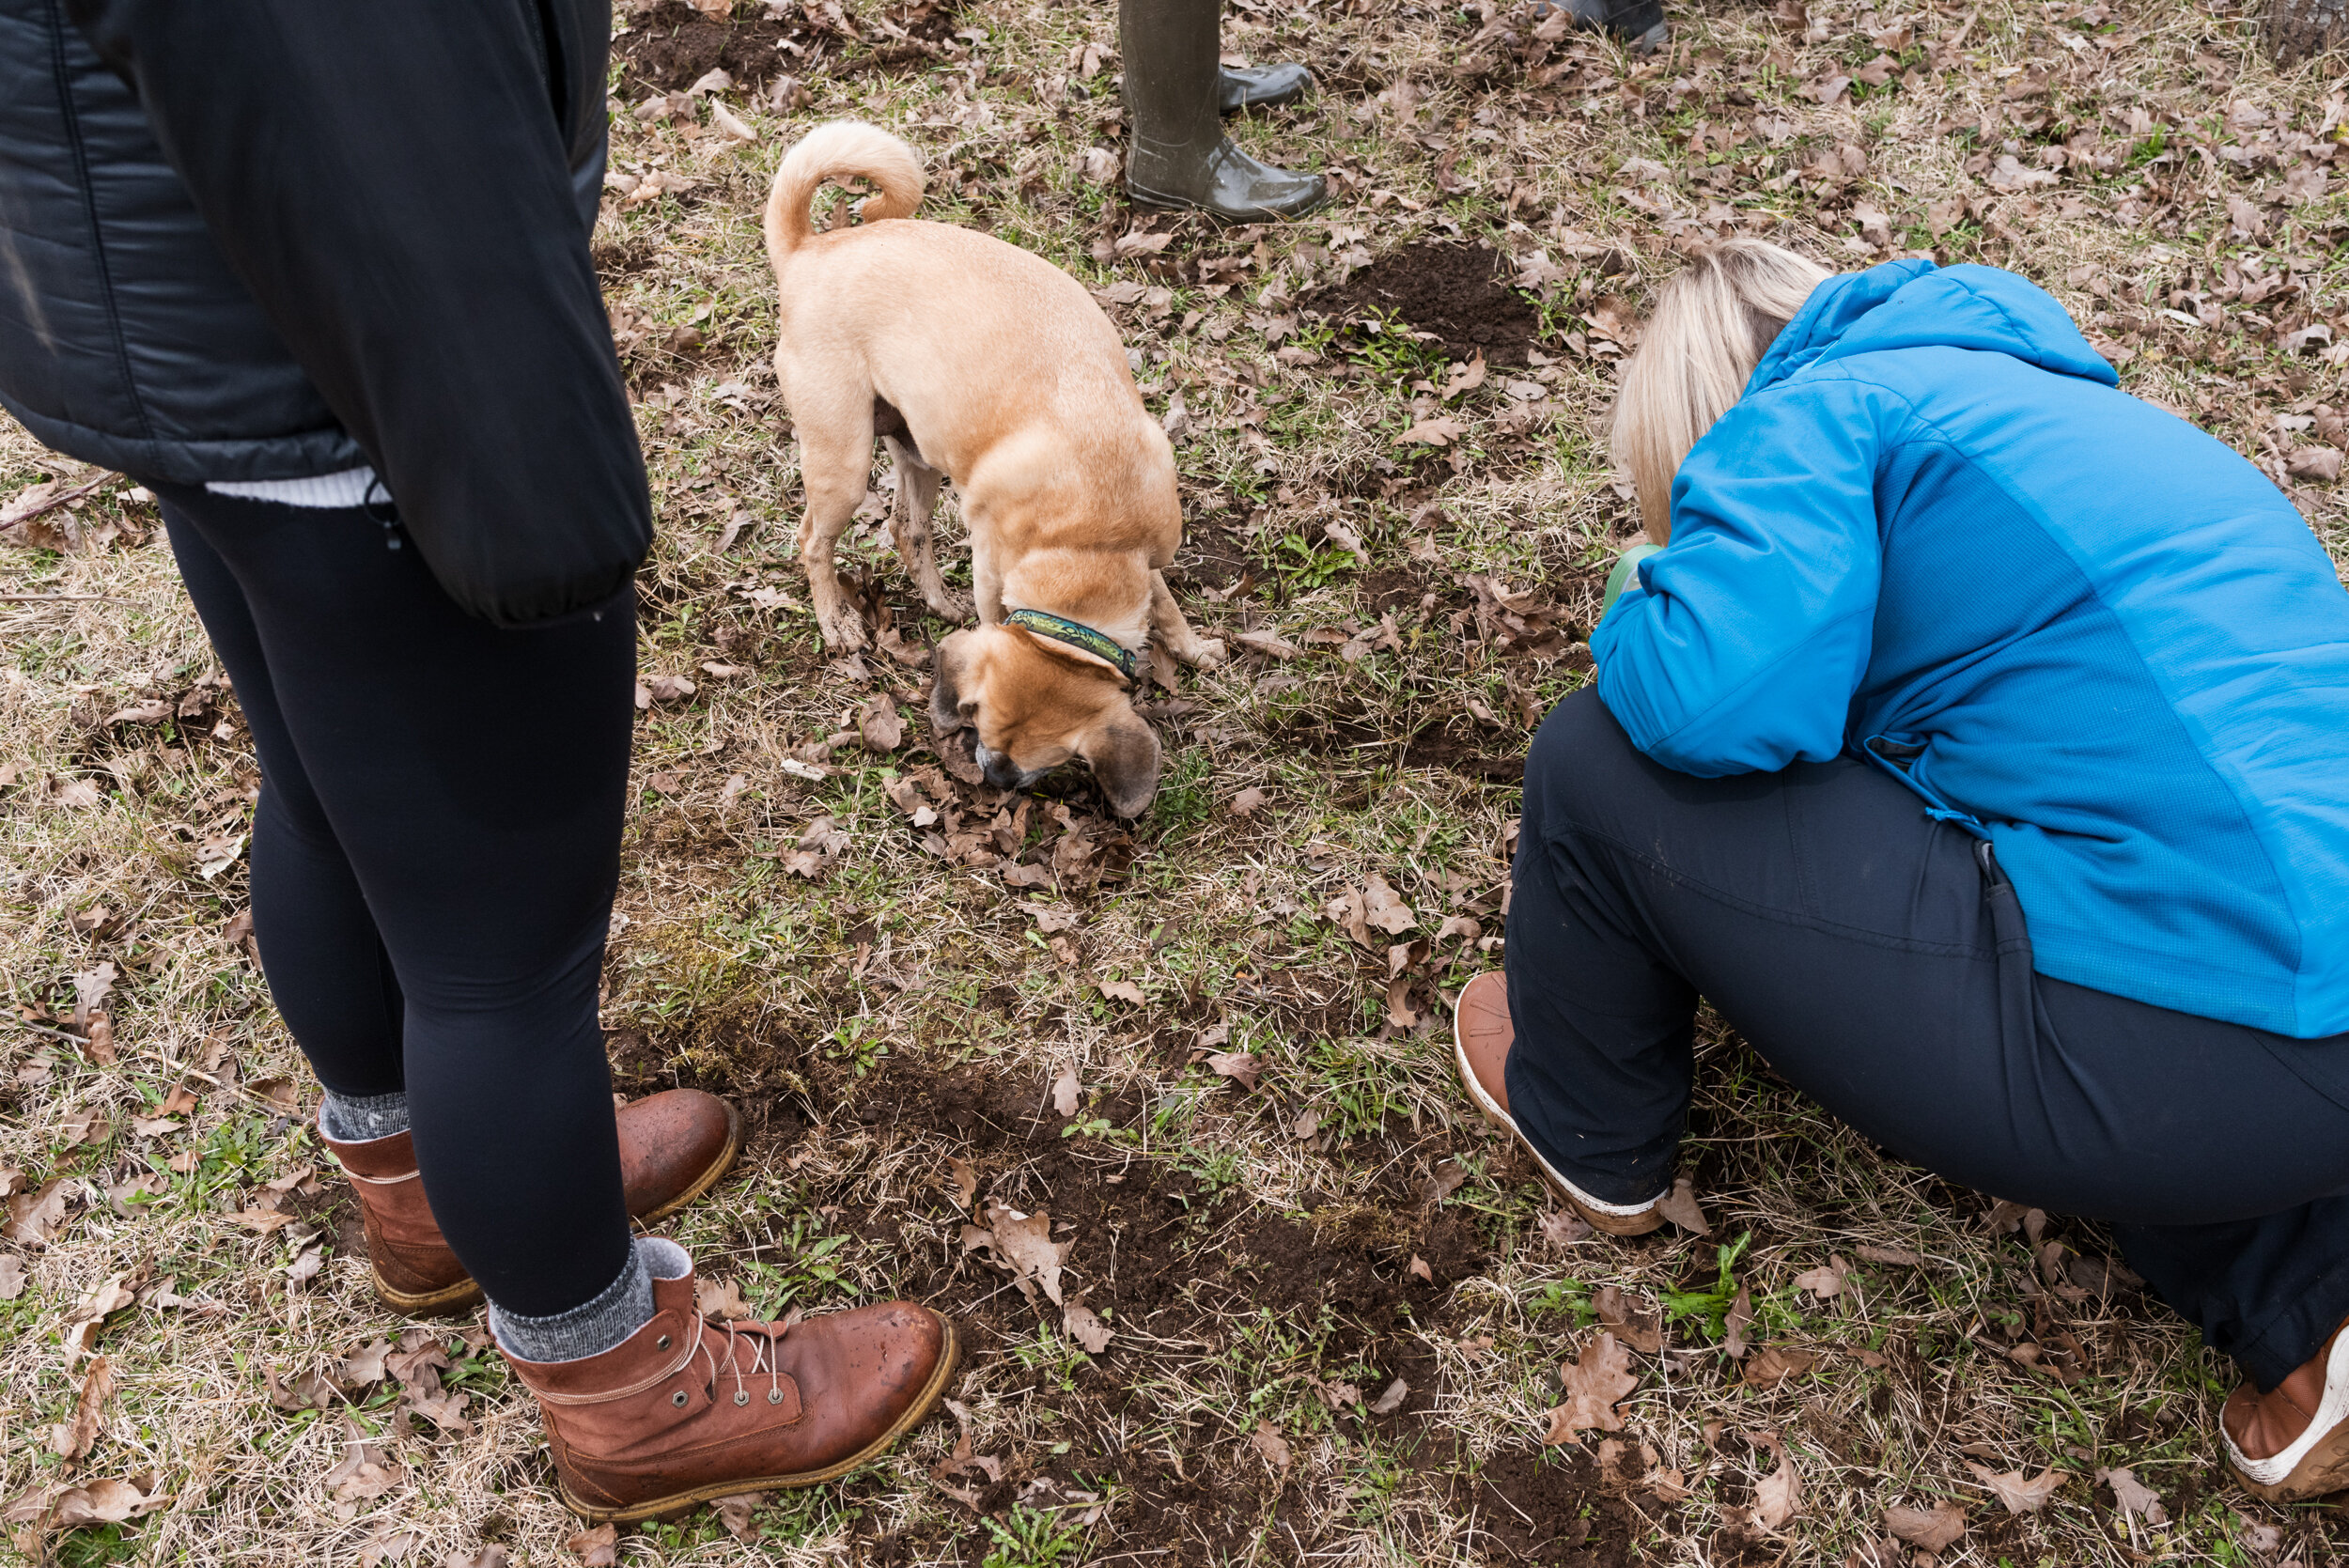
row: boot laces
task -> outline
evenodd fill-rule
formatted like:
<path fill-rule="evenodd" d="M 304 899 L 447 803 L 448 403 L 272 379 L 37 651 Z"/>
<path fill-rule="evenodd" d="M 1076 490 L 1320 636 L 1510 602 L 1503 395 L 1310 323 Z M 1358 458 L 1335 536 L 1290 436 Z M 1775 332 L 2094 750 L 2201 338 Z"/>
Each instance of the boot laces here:
<path fill-rule="evenodd" d="M 775 1343 L 788 1330 L 786 1326 L 769 1323 L 739 1325 L 731 1321 L 711 1325 L 706 1322 L 700 1348 L 709 1366 L 705 1394 L 714 1402 L 719 1381 L 729 1373 L 733 1375 L 736 1405 L 748 1404 L 748 1381 L 764 1373 L 770 1379 L 769 1404 L 780 1405 L 780 1358 Z M 716 1332 L 723 1330 L 726 1346 L 722 1359 L 711 1346 Z M 742 1351 L 747 1345 L 749 1365 L 745 1366 Z"/>

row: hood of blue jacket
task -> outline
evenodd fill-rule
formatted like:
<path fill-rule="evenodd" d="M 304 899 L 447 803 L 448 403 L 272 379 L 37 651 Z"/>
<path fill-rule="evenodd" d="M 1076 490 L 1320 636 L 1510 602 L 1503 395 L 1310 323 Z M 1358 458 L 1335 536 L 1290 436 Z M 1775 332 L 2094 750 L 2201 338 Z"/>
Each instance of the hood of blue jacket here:
<path fill-rule="evenodd" d="M 1940 269 L 1928 260 L 1889 262 L 1858 273 L 1835 274 L 1818 286 L 1766 353 L 1744 390 L 1749 396 L 1812 365 L 1858 354 L 1913 348 L 1952 348 L 2000 352 L 2052 372 L 2116 386 L 2116 372 L 2084 339 L 2061 306 L 2048 294 L 2013 272 L 1974 264 Z"/>

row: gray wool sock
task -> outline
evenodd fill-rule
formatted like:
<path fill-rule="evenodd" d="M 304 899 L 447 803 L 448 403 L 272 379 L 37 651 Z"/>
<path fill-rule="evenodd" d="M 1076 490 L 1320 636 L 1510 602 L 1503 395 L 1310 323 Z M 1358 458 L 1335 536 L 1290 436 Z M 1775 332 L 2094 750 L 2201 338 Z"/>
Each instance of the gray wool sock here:
<path fill-rule="evenodd" d="M 539 1363 L 570 1361 L 590 1358 L 621 1344 L 654 1317 L 653 1278 L 678 1279 L 692 1272 L 691 1259 L 677 1243 L 659 1238 L 634 1238 L 627 1265 L 612 1283 L 584 1304 L 556 1314 L 536 1317 L 508 1312 L 490 1302 L 488 1318 L 500 1347 L 521 1360 Z"/>
<path fill-rule="evenodd" d="M 319 1118 L 320 1130 L 328 1137 L 342 1142 L 364 1142 L 396 1135 L 411 1126 L 408 1097 L 404 1091 L 371 1096 L 344 1096 L 326 1090 L 322 1100 Z"/>

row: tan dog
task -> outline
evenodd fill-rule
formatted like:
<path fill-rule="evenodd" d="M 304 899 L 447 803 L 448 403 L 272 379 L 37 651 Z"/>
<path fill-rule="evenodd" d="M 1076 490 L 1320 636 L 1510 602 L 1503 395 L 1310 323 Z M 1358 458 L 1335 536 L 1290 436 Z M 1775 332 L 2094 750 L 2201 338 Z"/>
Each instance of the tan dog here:
<path fill-rule="evenodd" d="M 1131 706 L 1151 630 L 1173 656 L 1195 666 L 1221 662 L 1223 644 L 1194 633 L 1163 580 L 1182 533 L 1172 446 L 1140 400 L 1118 334 L 1081 286 L 1048 262 L 984 233 L 910 219 L 925 179 L 912 149 L 893 134 L 859 122 L 832 122 L 812 132 L 783 159 L 765 214 L 765 233 L 782 300 L 776 369 L 800 443 L 807 503 L 798 537 L 822 635 L 832 649 L 863 647 L 866 629 L 837 582 L 834 545 L 865 494 L 876 434 L 885 440 L 897 477 L 892 525 L 896 551 L 933 612 L 956 621 L 972 613 L 940 578 L 929 526 L 941 475 L 956 483 L 972 543 L 979 627 L 949 635 L 938 649 L 931 707 L 941 733 L 975 725 L 979 764 L 997 787 L 1025 787 L 1073 755 L 1086 758 L 1118 814 L 1139 815 L 1154 797 L 1160 757 L 1158 740 Z M 813 233 L 809 202 L 822 182 L 854 178 L 876 186 L 859 225 Z"/>

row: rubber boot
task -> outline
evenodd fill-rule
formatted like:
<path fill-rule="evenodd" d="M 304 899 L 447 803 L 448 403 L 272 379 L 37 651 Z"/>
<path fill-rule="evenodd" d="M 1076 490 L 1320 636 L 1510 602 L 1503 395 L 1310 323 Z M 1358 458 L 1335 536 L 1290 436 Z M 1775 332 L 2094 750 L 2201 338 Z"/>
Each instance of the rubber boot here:
<path fill-rule="evenodd" d="M 1224 116 L 1248 110 L 1280 107 L 1303 98 L 1315 83 L 1309 68 L 1292 62 L 1258 67 L 1221 68 L 1218 76 L 1219 109 Z"/>
<path fill-rule="evenodd" d="M 710 1498 L 806 1486 L 835 1479 L 879 1456 L 941 1402 L 955 1369 L 957 1344 L 952 1325 L 928 1308 L 904 1302 L 872 1306 L 793 1323 L 708 1323 L 696 1312 L 693 1270 L 679 1250 L 661 1249 L 681 1261 L 681 1277 L 653 1280 L 655 1316 L 618 1347 L 577 1360 L 545 1363 L 506 1358 L 521 1381 L 538 1396 L 564 1503 L 592 1524 L 672 1517 Z"/>
<path fill-rule="evenodd" d="M 1650 55 L 1669 40 L 1671 33 L 1659 0 L 1553 0 L 1541 8 L 1541 15 L 1563 8 L 1579 30 L 1608 33 L 1638 55 Z"/>
<path fill-rule="evenodd" d="M 482 1292 L 444 1240 L 425 1196 L 409 1132 L 352 1143 L 320 1137 L 341 1165 L 359 1196 L 374 1291 L 384 1304 L 407 1314 L 430 1315 L 459 1312 L 479 1301 Z M 740 1148 L 740 1117 L 730 1102 L 700 1091 L 672 1090 L 631 1102 L 615 1111 L 628 1212 L 640 1223 L 652 1224 L 705 1193 L 731 1169 Z"/>
<path fill-rule="evenodd" d="M 1270 167 L 1245 154 L 1224 135 L 1220 118 L 1220 0 L 1120 0 L 1120 31 L 1125 68 L 1125 93 L 1131 131 L 1127 174 L 1128 194 L 1137 202 L 1164 207 L 1199 209 L 1235 222 L 1299 217 L 1328 199 L 1327 181 L 1319 175 Z"/>

